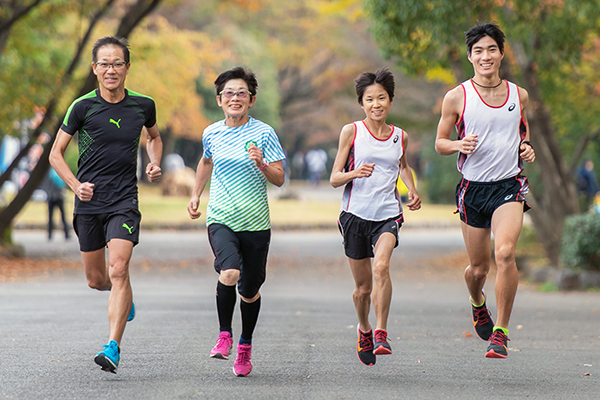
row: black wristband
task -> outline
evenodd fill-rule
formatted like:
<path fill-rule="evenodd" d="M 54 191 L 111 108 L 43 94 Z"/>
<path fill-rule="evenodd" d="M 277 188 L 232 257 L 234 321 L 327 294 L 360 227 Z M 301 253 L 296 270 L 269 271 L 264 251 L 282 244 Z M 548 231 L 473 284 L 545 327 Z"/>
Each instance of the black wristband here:
<path fill-rule="evenodd" d="M 533 151 L 533 147 L 530 141 L 522 141 L 521 144 L 526 144 L 530 146 Z"/>

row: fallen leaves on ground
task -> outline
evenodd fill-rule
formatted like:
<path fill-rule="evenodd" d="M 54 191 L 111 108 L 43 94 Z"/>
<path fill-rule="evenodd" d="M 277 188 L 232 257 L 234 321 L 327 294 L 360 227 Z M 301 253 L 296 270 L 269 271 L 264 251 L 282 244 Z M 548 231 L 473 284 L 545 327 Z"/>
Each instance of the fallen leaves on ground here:
<path fill-rule="evenodd" d="M 29 280 L 39 276 L 43 276 L 55 273 L 59 273 L 68 270 L 75 270 L 82 269 L 81 262 L 49 259 L 14 258 L 0 258 L 0 282 L 17 281 Z"/>

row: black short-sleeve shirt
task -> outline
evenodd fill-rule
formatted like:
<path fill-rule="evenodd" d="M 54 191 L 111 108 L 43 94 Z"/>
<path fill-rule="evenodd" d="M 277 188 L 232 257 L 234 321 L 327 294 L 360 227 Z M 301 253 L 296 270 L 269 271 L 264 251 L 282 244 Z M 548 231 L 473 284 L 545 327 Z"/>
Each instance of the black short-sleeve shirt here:
<path fill-rule="evenodd" d="M 124 99 L 118 103 L 110 103 L 104 100 L 97 89 L 73 101 L 60 128 L 72 136 L 78 131 L 79 156 L 77 177 L 80 182 L 89 182 L 94 184 L 94 193 L 90 202 L 82 202 L 76 196 L 74 214 L 99 214 L 124 209 L 138 209 L 138 195 L 136 169 L 140 136 L 143 126 L 150 128 L 156 124 L 156 114 L 155 103 L 153 99 L 126 89 Z"/>

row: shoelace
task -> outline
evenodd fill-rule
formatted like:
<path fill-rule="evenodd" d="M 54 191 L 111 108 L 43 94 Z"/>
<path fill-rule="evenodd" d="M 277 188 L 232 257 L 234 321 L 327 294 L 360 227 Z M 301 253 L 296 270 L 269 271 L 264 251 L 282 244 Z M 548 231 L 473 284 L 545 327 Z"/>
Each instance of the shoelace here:
<path fill-rule="evenodd" d="M 479 322 L 482 326 L 490 321 L 491 314 L 487 308 L 484 307 L 480 309 L 475 309 L 475 315 L 477 322 Z"/>
<path fill-rule="evenodd" d="M 250 358 L 250 353 L 249 349 L 245 349 L 241 348 L 238 351 L 238 359 L 241 364 L 245 364 L 245 363 L 249 362 Z"/>
<path fill-rule="evenodd" d="M 219 336 L 217 340 L 216 339 L 216 343 L 218 347 L 225 346 L 230 346 L 229 339 L 230 341 L 229 337 L 223 336 Z"/>
<path fill-rule="evenodd" d="M 500 330 L 498 330 L 493 332 L 491 339 L 491 343 L 495 345 L 505 346 L 507 341 L 509 341 L 508 337 Z"/>
<path fill-rule="evenodd" d="M 387 333 L 383 331 L 376 331 L 375 334 L 375 342 L 386 342 L 388 341 L 387 337 Z"/>
<path fill-rule="evenodd" d="M 103 345 L 104 351 L 103 349 L 104 354 L 113 358 L 116 358 L 117 353 L 118 355 L 118 349 L 117 351 L 108 344 L 104 344 L 106 345 Z"/>
<path fill-rule="evenodd" d="M 372 351 L 373 349 L 373 342 L 374 341 L 370 340 L 369 336 L 364 334 L 361 331 L 360 336 L 360 341 L 359 341 L 362 351 Z"/>

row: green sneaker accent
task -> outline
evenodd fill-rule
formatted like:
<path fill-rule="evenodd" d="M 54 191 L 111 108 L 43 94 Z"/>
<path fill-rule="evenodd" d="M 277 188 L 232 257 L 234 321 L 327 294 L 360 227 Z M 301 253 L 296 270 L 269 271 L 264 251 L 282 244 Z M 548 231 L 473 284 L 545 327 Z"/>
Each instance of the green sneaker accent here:
<path fill-rule="evenodd" d="M 509 335 L 509 330 L 506 328 L 505 328 L 498 326 L 494 326 L 493 331 L 494 331 L 500 330 L 501 331 L 507 336 Z"/>
<path fill-rule="evenodd" d="M 486 298 L 484 293 L 482 293 L 482 294 L 484 298 L 483 302 L 479 305 L 474 304 L 472 299 L 473 298 L 469 297 L 469 301 L 470 301 L 473 307 L 477 307 L 478 308 L 482 307 L 485 303 L 486 302 Z"/>
<path fill-rule="evenodd" d="M 125 223 L 124 222 L 122 226 L 127 229 L 130 235 L 131 235 L 134 228 L 132 227 L 130 227 Z"/>
<path fill-rule="evenodd" d="M 119 124 L 121 120 L 120 118 L 118 121 L 115 121 L 115 120 L 111 118 L 109 121 L 109 123 L 114 123 L 120 130 L 120 126 Z"/>

